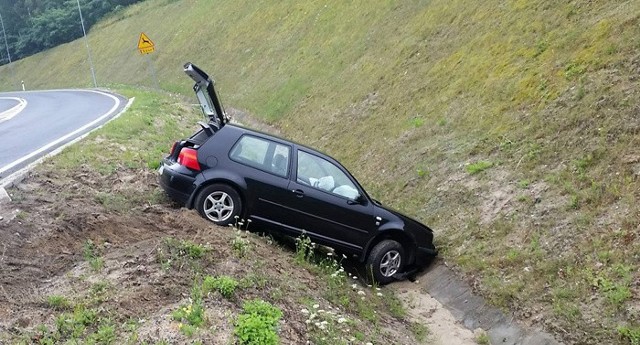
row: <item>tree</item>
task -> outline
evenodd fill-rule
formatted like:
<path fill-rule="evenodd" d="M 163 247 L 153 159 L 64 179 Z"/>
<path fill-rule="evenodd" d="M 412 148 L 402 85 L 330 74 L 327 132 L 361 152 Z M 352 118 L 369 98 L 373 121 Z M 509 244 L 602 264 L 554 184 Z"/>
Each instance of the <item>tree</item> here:
<path fill-rule="evenodd" d="M 74 40 L 82 36 L 82 31 L 77 6 L 77 0 L 0 0 L 0 12 L 3 16 L 9 49 L 13 60 L 17 60 Z M 111 13 L 124 7 L 144 0 L 81 0 L 81 6 L 85 22 L 85 26 L 89 29 L 102 18 Z M 0 56 L 0 65 L 5 64 L 9 61 Z"/>

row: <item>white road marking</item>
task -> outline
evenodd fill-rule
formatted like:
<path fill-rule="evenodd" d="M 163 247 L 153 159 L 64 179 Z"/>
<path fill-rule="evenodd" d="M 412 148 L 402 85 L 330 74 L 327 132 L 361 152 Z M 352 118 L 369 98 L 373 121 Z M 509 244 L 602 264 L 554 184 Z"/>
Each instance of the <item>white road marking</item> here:
<path fill-rule="evenodd" d="M 120 104 L 120 100 L 116 97 L 110 94 L 93 90 L 72 90 L 75 92 L 91 92 L 101 94 L 112 98 L 115 102 L 114 106 L 106 113 L 93 121 L 74 131 L 49 143 L 1 168 L 0 169 L 0 174 L 1 174 L 16 166 L 53 147 L 70 138 L 95 125 L 109 116 L 116 111 Z M 54 91 L 63 91 L 61 90 L 51 90 Z"/>
<path fill-rule="evenodd" d="M 0 123 L 3 123 L 2 122 L 10 119 L 19 113 L 27 106 L 27 102 L 25 99 L 16 97 L 0 97 L 0 99 L 5 99 L 14 100 L 18 102 L 18 104 L 10 109 L 6 111 L 0 113 Z"/>

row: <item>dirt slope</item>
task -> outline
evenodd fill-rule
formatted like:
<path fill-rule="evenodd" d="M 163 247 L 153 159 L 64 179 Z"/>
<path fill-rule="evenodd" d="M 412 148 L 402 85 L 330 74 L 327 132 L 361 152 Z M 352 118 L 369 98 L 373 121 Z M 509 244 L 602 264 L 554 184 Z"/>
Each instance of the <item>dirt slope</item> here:
<path fill-rule="evenodd" d="M 276 246 L 271 240 L 243 232 L 239 235 L 234 229 L 216 227 L 200 218 L 195 212 L 179 208 L 166 200 L 156 204 L 141 204 L 126 212 L 115 212 L 104 207 L 96 196 L 101 193 L 124 189 L 153 194 L 157 189 L 155 172 L 147 170 L 120 168 L 106 178 L 86 166 L 74 171 L 54 171 L 46 164 L 9 192 L 15 201 L 0 205 L 0 241 L 2 248 L 0 271 L 0 344 L 43 342 L 55 338 L 62 312 L 76 312 L 80 306 L 97 310 L 99 317 L 95 325 L 90 324 L 75 338 L 88 343 L 95 340 L 102 327 L 114 327 L 113 338 L 104 338 L 102 343 L 190 343 L 195 339 L 207 344 L 226 344 L 233 341 L 234 316 L 238 313 L 240 301 L 256 297 L 271 301 L 283 310 L 284 316 L 278 330 L 282 344 L 319 343 L 301 310 L 311 301 L 321 309 L 332 310 L 349 319 L 353 334 L 344 333 L 345 342 L 358 344 L 375 339 L 377 343 L 413 344 L 417 341 L 410 327 L 419 321 L 426 329 L 422 341 L 446 344 L 473 344 L 474 335 L 451 317 L 440 318 L 448 312 L 436 303 L 415 313 L 437 313 L 437 318 L 419 318 L 410 313 L 408 317 L 396 318 L 384 309 L 374 310 L 376 323 L 369 323 L 355 312 L 336 305 L 324 298 L 324 279 L 295 263 L 291 249 Z M 206 274 L 246 278 L 249 282 L 234 299 L 228 300 L 216 294 L 206 297 L 208 332 L 199 332 L 192 338 L 180 333 L 181 325 L 170 316 L 188 301 L 194 280 Z M 179 240 L 202 244 L 209 250 L 204 258 L 195 261 L 172 255 Z M 251 253 L 239 257 L 232 245 L 240 237 L 247 241 Z M 75 308 L 51 303 L 50 296 L 64 296 Z M 88 242 L 95 245 L 96 256 L 92 258 L 86 256 Z M 374 291 L 354 279 L 359 289 L 373 295 Z M 384 288 L 382 294 L 394 293 Z M 97 257 L 101 263 L 94 267 Z"/>

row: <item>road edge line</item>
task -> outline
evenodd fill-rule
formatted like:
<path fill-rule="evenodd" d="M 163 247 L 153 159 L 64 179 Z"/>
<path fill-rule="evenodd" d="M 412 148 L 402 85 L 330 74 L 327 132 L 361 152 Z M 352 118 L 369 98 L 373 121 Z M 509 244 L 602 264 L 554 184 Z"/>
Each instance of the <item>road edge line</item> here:
<path fill-rule="evenodd" d="M 25 99 L 17 97 L 0 97 L 3 98 L 12 99 L 18 101 L 18 104 L 10 109 L 7 110 L 3 112 L 0 112 L 0 123 L 1 123 L 8 120 L 12 118 L 18 114 L 26 107 L 28 103 Z"/>
<path fill-rule="evenodd" d="M 87 132 L 50 152 L 23 168 L 0 180 L 0 189 L 5 189 L 14 186 L 21 181 L 30 170 L 46 159 L 54 156 L 58 154 L 67 147 L 83 139 L 96 130 L 101 128 L 110 122 L 118 118 L 130 108 L 136 97 L 131 97 L 125 106 L 120 112 L 109 119 L 109 120 Z M 93 92 L 100 93 L 114 97 L 116 97 L 112 95 L 101 91 L 85 90 Z M 103 120 L 103 117 L 99 118 Z"/>

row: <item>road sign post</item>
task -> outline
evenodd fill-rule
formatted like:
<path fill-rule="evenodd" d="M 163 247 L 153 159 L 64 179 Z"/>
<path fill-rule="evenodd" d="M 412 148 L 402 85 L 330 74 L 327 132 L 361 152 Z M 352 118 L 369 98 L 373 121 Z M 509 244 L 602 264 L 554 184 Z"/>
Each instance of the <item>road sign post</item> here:
<path fill-rule="evenodd" d="M 151 53 L 155 52 L 155 45 L 151 39 L 143 32 L 142 32 L 139 37 L 138 43 L 137 47 L 140 53 L 147 56 L 148 67 L 152 78 L 154 82 L 156 89 L 160 89 L 160 86 L 152 60 L 150 56 Z"/>

